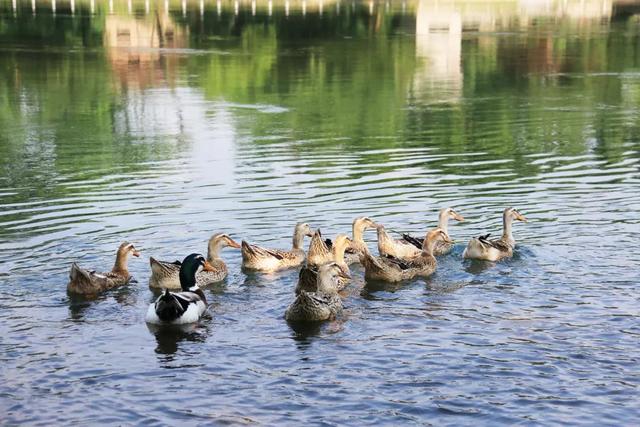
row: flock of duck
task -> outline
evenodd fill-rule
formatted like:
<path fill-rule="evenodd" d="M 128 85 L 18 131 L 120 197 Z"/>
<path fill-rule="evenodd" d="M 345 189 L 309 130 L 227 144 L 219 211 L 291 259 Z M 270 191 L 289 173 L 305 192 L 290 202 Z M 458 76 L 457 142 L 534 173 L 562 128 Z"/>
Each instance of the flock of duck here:
<path fill-rule="evenodd" d="M 288 321 L 319 321 L 333 319 L 342 311 L 342 300 L 339 293 L 351 279 L 350 265 L 359 262 L 364 267 L 365 279 L 395 282 L 432 275 L 437 267 L 436 257 L 449 253 L 454 246 L 448 232 L 448 220 L 464 221 L 463 217 L 450 207 L 440 210 L 438 227 L 428 231 L 423 239 L 404 234 L 398 239 L 392 237 L 383 226 L 366 217 L 356 218 L 353 222 L 351 238 L 341 233 L 333 240 L 323 238 L 320 230 L 313 232 L 308 223 L 299 223 L 295 226 L 292 249 L 286 250 L 265 248 L 243 241 L 240 245 L 225 233 L 214 234 L 209 241 L 207 257 L 195 253 L 188 256 L 182 261 L 166 262 L 150 257 L 151 275 L 148 286 L 164 291 L 148 308 L 145 319 L 149 323 L 158 325 L 191 323 L 199 320 L 207 308 L 206 298 L 201 288 L 209 284 L 221 281 L 228 275 L 227 266 L 220 256 L 222 248 L 229 247 L 242 249 L 242 268 L 260 272 L 272 272 L 301 266 L 294 300 L 284 313 Z M 108 273 L 99 273 L 83 269 L 73 262 L 67 288 L 69 293 L 89 295 L 129 283 L 132 279 L 127 268 L 128 256 L 139 257 L 139 253 L 132 243 L 124 242 L 118 248 L 114 268 Z M 471 239 L 463 253 L 464 258 L 493 261 L 512 256 L 515 243 L 512 232 L 513 220 L 527 222 L 526 218 L 514 208 L 510 207 L 503 211 L 503 235 L 497 239 L 490 239 L 488 234 Z M 377 229 L 378 256 L 371 253 L 363 238 L 364 232 L 369 229 Z M 303 248 L 304 236 L 312 237 L 306 254 Z"/>

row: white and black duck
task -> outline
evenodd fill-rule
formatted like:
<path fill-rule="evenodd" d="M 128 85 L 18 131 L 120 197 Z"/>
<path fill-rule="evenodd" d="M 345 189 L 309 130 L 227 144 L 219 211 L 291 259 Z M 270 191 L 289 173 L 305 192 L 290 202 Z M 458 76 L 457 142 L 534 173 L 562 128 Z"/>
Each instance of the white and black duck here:
<path fill-rule="evenodd" d="M 207 306 L 206 298 L 204 294 L 197 284 L 196 279 L 196 275 L 201 271 L 211 271 L 213 268 L 201 254 L 191 254 L 184 259 L 180 267 L 179 276 L 182 292 L 171 292 L 167 289 L 160 295 L 156 301 L 149 306 L 145 319 L 148 323 L 160 325 L 177 325 L 197 322 L 206 310 Z"/>

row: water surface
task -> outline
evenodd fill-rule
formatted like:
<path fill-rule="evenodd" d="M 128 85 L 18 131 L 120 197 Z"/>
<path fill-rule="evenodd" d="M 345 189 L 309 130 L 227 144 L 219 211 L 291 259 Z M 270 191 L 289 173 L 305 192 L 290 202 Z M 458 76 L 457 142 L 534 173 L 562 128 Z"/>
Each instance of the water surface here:
<path fill-rule="evenodd" d="M 0 212 L 0 407 L 6 424 L 123 424 L 294 423 L 355 425 L 412 423 L 449 425 L 571 423 L 630 424 L 640 416 L 639 324 L 640 98 L 640 21 L 634 4 L 604 1 L 524 2 L 119 2 L 42 2 L 0 1 Z M 282 319 L 297 278 L 295 270 L 267 276 L 241 273 L 237 250 L 224 251 L 231 272 L 226 282 L 206 289 L 211 306 L 207 319 L 185 331 L 151 331 L 144 323 L 144 311 L 155 295 L 148 289 L 148 255 L 174 261 L 193 251 L 205 252 L 208 237 L 219 230 L 266 246 L 287 247 L 295 221 L 305 220 L 328 236 L 349 231 L 352 218 L 365 214 L 395 230 L 421 233 L 435 224 L 439 207 L 454 206 L 468 221 L 449 227 L 458 244 L 432 277 L 398 285 L 366 284 L 358 267 L 345 297 L 346 315 L 337 321 L 310 327 L 288 324 Z M 119 242 L 134 241 L 144 256 L 129 263 L 138 282 L 89 300 L 67 296 L 65 288 L 71 261 L 90 268 L 109 269 Z M 500 233 L 502 208 L 516 205 L 531 221 L 514 227 L 519 246 L 513 259 L 496 264 L 474 263 L 460 259 L 466 240 L 483 232 Z M 366 234 L 373 251 L 375 233 Z"/>

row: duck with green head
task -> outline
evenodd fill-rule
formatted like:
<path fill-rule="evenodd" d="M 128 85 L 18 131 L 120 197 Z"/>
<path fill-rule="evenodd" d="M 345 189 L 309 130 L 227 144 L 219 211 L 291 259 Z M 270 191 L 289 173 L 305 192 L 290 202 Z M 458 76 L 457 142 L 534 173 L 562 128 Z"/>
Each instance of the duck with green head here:
<path fill-rule="evenodd" d="M 148 323 L 160 325 L 176 325 L 197 322 L 206 310 L 207 306 L 206 298 L 204 294 L 197 284 L 196 275 L 202 271 L 211 271 L 213 268 L 201 254 L 191 254 L 185 258 L 181 264 L 179 272 L 179 276 L 182 292 L 170 292 L 167 288 L 148 308 L 145 319 Z"/>

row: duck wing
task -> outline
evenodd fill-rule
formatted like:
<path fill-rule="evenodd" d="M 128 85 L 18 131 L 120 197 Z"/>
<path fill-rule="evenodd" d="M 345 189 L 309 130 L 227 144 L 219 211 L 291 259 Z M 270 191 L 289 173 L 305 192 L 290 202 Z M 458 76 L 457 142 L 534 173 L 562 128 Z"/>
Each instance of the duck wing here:
<path fill-rule="evenodd" d="M 171 322 L 179 318 L 185 314 L 192 304 L 196 304 L 203 301 L 200 296 L 193 292 L 187 292 L 173 293 L 167 290 L 159 297 L 155 304 L 155 313 L 160 320 L 166 322 Z"/>
<path fill-rule="evenodd" d="M 386 256 L 382 258 L 388 265 L 397 267 L 401 269 L 402 270 L 406 270 L 410 268 L 411 268 L 410 264 L 395 257 L 390 255 L 386 255 Z"/>
<path fill-rule="evenodd" d="M 490 233 L 478 237 L 479 242 L 484 246 L 489 246 L 503 252 L 507 252 L 513 249 L 509 243 L 501 239 L 489 239 Z"/>
<path fill-rule="evenodd" d="M 424 239 L 418 238 L 405 233 L 404 234 L 403 232 L 401 241 L 403 241 L 416 247 L 419 249 L 422 249 Z"/>
<path fill-rule="evenodd" d="M 257 258 L 272 257 L 281 260 L 285 258 L 285 251 L 278 250 L 274 249 L 270 249 L 250 244 L 242 240 L 242 249 L 248 256 Z"/>

